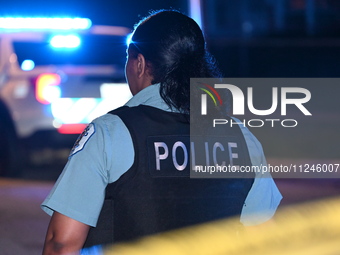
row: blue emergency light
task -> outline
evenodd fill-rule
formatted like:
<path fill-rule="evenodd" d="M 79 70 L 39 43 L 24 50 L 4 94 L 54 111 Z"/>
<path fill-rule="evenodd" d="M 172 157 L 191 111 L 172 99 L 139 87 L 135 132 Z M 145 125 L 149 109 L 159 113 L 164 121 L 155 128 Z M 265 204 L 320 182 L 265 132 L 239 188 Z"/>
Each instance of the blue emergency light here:
<path fill-rule="evenodd" d="M 18 29 L 23 30 L 29 29 L 44 30 L 82 30 L 89 29 L 92 24 L 91 20 L 87 18 L 57 18 L 35 17 L 0 17 L 0 29 L 10 29 L 14 30 Z"/>
<path fill-rule="evenodd" d="M 64 48 L 62 49 L 69 48 L 76 48 L 81 44 L 81 40 L 79 36 L 74 34 L 71 34 L 67 35 L 56 35 L 51 38 L 50 43 L 52 47 L 57 48 Z"/>
<path fill-rule="evenodd" d="M 35 65 L 34 61 L 29 59 L 27 59 L 23 61 L 21 65 L 21 69 L 25 71 L 30 71 L 34 69 Z"/>

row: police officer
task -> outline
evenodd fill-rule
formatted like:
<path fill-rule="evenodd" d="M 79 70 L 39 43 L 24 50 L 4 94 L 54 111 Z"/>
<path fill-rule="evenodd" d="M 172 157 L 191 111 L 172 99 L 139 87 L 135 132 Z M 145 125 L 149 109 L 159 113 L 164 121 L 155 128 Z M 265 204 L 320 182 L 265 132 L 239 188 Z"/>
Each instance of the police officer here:
<path fill-rule="evenodd" d="M 157 11 L 139 22 L 135 29 L 127 50 L 126 77 L 133 97 L 125 106 L 96 119 L 85 130 L 72 150 L 68 162 L 53 189 L 42 205 L 43 210 L 52 215 L 45 242 L 44 254 L 62 254 L 76 251 L 85 246 L 131 240 L 142 236 L 234 215 L 240 215 L 243 225 L 258 224 L 271 218 L 280 202 L 281 196 L 272 179 L 267 176 L 257 176 L 257 178 L 219 179 L 189 179 L 190 163 L 188 158 L 190 145 L 190 128 L 188 115 L 190 111 L 190 77 L 216 77 L 218 72 L 206 50 L 204 37 L 198 25 L 190 18 L 176 11 Z M 241 155 L 246 163 L 254 165 L 266 164 L 260 144 L 246 128 L 237 127 L 231 131 L 247 152 Z"/>

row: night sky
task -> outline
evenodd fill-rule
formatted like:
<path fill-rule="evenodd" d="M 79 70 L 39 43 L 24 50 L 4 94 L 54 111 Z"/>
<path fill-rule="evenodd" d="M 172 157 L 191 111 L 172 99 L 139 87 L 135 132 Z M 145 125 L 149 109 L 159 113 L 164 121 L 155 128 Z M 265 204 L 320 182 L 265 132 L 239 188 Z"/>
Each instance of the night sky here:
<path fill-rule="evenodd" d="M 0 16 L 55 16 L 74 16 L 90 18 L 94 24 L 101 25 L 117 25 L 131 27 L 142 17 L 146 16 L 150 10 L 155 10 L 163 8 L 173 8 L 178 9 L 187 14 L 187 0 L 142 0 L 97 0 L 93 1 L 87 0 L 58 0 L 54 1 L 46 0 L 0 0 Z"/>

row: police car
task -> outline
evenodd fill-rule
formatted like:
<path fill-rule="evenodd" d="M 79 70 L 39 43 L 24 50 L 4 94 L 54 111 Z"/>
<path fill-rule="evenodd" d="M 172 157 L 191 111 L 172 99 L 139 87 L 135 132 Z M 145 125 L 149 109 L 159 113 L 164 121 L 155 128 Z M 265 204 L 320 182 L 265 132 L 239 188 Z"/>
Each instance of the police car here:
<path fill-rule="evenodd" d="M 124 67 L 126 56 L 126 41 L 131 30 L 125 27 L 105 26 L 92 25 L 90 19 L 80 18 L 0 18 L 0 175 L 8 174 L 11 169 L 16 169 L 15 165 L 23 160 L 21 156 L 25 156 L 29 163 L 43 164 L 56 157 L 58 153 L 51 153 L 50 149 L 69 148 L 81 132 L 92 119 L 124 104 L 131 96 L 129 89 L 124 77 Z"/>

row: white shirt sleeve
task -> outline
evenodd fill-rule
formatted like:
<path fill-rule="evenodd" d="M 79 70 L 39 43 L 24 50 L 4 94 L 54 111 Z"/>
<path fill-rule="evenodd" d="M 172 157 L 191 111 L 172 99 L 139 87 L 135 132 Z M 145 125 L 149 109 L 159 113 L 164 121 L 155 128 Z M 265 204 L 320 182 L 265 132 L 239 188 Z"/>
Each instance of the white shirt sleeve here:
<path fill-rule="evenodd" d="M 116 180 L 129 169 L 133 162 L 134 154 L 132 141 L 129 132 L 119 117 L 111 115 L 105 115 L 93 121 L 88 127 L 87 131 L 77 140 L 76 145 L 71 152 L 70 158 L 52 190 L 41 206 L 44 211 L 51 215 L 55 211 L 81 222 L 91 226 L 96 226 L 105 196 L 105 189 L 108 183 L 114 182 Z M 109 118 L 110 121 L 105 121 Z"/>
<path fill-rule="evenodd" d="M 264 173 L 256 173 L 255 177 L 254 182 L 248 194 L 243 207 L 240 220 L 243 225 L 248 226 L 260 224 L 268 220 L 273 217 L 280 202 L 282 198 L 282 196 L 277 187 L 269 172 Z M 261 144 L 253 134 L 245 127 L 241 125 L 240 127 L 241 129 L 247 144 L 251 160 L 252 165 L 260 167 L 268 165 L 266 161 Z"/>

